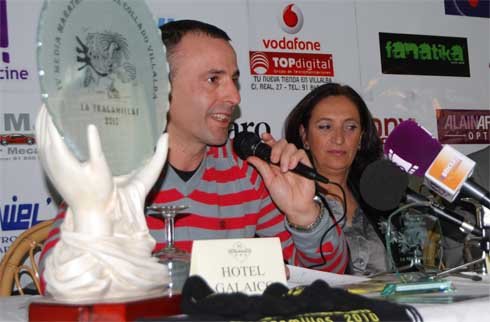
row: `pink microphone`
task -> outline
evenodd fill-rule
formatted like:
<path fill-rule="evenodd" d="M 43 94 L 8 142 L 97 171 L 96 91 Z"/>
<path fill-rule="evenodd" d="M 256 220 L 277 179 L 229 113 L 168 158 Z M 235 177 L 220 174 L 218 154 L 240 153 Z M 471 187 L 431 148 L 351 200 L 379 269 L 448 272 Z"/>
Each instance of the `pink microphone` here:
<path fill-rule="evenodd" d="M 400 167 L 406 172 L 424 178 L 424 184 L 437 193 L 452 203 L 461 191 L 466 196 L 471 197 L 490 209 L 490 193 L 469 178 L 472 174 L 475 166 L 475 162 L 449 145 L 442 146 L 437 140 L 433 138 L 430 132 L 412 120 L 401 122 L 388 137 L 385 143 L 384 150 L 386 156 Z"/>
<path fill-rule="evenodd" d="M 401 122 L 398 126 L 397 125 L 387 138 L 384 147 L 384 152 L 387 157 L 406 171 L 406 172 L 423 178 L 427 170 L 442 148 L 442 146 L 436 139 L 432 137 L 431 133 L 414 121 L 409 120 Z"/>

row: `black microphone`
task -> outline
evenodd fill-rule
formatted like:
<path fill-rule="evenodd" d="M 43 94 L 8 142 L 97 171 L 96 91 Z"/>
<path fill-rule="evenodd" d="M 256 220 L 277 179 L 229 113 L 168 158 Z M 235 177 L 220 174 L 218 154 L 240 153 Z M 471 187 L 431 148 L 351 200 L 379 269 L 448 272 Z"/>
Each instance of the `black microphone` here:
<path fill-rule="evenodd" d="M 426 202 L 430 203 L 429 207 L 434 214 L 440 218 L 445 219 L 457 225 L 460 230 L 468 233 L 472 233 L 476 236 L 482 237 L 482 233 L 481 229 L 465 221 L 463 217 L 455 212 L 435 202 L 416 192 L 409 188 L 407 188 L 405 200 L 410 203 L 416 202 L 417 203 Z"/>
<path fill-rule="evenodd" d="M 266 144 L 262 142 L 259 136 L 253 132 L 242 131 L 236 134 L 234 139 L 233 146 L 235 151 L 241 159 L 246 160 L 250 156 L 255 156 L 271 164 L 270 158 L 271 152 L 271 147 Z M 315 170 L 299 162 L 295 168 L 291 170 L 296 173 L 307 178 L 325 183 L 331 182 L 326 178 L 317 173 Z"/>
<path fill-rule="evenodd" d="M 473 234 L 477 236 L 482 236 L 481 229 L 465 221 L 461 215 L 447 208 L 408 188 L 408 174 L 400 169 L 398 165 L 388 160 L 381 159 L 374 162 L 367 166 L 361 176 L 360 183 L 360 190 L 362 198 L 367 204 L 376 209 L 383 211 L 394 210 L 403 201 L 410 203 L 426 203 L 431 212 L 440 218 L 457 225 L 460 230 Z"/>

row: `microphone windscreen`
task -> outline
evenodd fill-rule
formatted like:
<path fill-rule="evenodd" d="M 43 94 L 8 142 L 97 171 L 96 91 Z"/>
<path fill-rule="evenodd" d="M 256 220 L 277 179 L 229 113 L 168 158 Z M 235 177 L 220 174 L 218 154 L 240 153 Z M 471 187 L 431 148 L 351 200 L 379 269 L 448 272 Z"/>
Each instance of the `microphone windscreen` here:
<path fill-rule="evenodd" d="M 242 131 L 236 134 L 234 138 L 233 145 L 234 150 L 241 159 L 245 160 L 250 156 L 254 154 L 253 148 L 261 141 L 259 136 L 253 132 Z"/>
<path fill-rule="evenodd" d="M 399 168 L 399 166 L 390 161 L 385 159 L 381 159 L 369 164 L 363 172 L 360 179 L 360 192 L 363 199 L 368 205 L 378 210 L 385 211 L 392 210 L 398 207 L 405 195 L 408 184 L 408 175 Z"/>
<path fill-rule="evenodd" d="M 398 126 L 397 125 L 387 138 L 385 142 L 384 149 L 385 155 L 400 166 L 404 168 L 406 172 L 423 178 L 425 173 L 442 148 L 442 146 L 428 131 L 412 120 L 402 121 Z"/>

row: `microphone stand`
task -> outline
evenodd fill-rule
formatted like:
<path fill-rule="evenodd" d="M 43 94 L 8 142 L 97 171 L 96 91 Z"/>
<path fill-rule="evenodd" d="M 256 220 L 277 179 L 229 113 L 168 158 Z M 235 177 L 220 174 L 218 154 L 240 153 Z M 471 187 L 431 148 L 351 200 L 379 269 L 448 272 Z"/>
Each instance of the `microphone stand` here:
<path fill-rule="evenodd" d="M 476 202 L 469 198 L 461 199 L 474 205 L 476 210 L 477 223 L 482 232 L 482 236 L 479 243 L 482 250 L 482 254 L 481 258 L 472 261 L 458 266 L 453 268 L 448 269 L 434 275 L 433 278 L 439 278 L 472 266 L 481 263 L 483 263 L 480 274 L 485 275 L 489 274 L 490 264 L 490 209 Z"/>

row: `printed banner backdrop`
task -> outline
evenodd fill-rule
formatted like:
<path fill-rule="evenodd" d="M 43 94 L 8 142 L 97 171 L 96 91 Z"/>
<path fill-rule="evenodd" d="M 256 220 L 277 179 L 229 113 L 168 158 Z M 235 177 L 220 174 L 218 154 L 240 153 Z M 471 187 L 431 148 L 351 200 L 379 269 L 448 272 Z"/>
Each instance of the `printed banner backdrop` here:
<path fill-rule="evenodd" d="M 238 54 L 245 67 L 240 69 L 252 74 L 250 82 L 242 84 L 244 100 L 241 110 L 246 121 L 245 115 L 257 115 L 248 122 L 268 122 L 275 136 L 281 136 L 285 118 L 291 109 L 312 89 L 320 84 L 333 81 L 347 83 L 359 89 L 359 53 L 357 48 L 355 12 L 354 3 L 344 2 L 306 1 L 302 2 L 267 1 L 256 0 L 248 2 L 248 39 L 249 49 L 246 55 Z"/>
<path fill-rule="evenodd" d="M 360 58 L 361 92 L 367 104 L 374 113 L 382 127 L 382 137 L 386 138 L 395 125 L 402 120 L 412 118 L 419 122 L 436 137 L 439 132 L 436 117 L 437 109 L 469 109 L 468 114 L 474 114 L 474 110 L 489 110 L 489 78 L 490 38 L 489 19 L 481 18 L 445 15 L 443 1 L 393 1 L 389 2 L 361 1 L 356 5 Z M 405 68 L 403 74 L 383 73 L 381 55 L 391 57 L 391 65 Z M 445 76 L 440 69 L 453 72 L 459 67 L 469 65 L 469 78 L 465 72 L 456 76 Z M 467 50 L 468 55 L 452 55 L 450 51 L 462 43 L 461 39 L 466 40 L 467 48 L 461 48 L 463 52 Z M 484 146 L 476 146 L 467 142 L 467 144 L 455 146 L 459 151 L 467 153 Z M 431 69 L 430 75 L 420 75 L 419 68 L 425 65 Z M 391 33 L 390 42 L 380 43 L 382 33 Z M 424 44 L 430 47 L 429 55 L 424 57 Z M 489 133 L 488 124 L 479 130 Z M 467 128 L 468 132 L 476 129 Z M 487 136 L 486 144 L 490 143 Z M 398 39 L 392 34 L 399 35 Z M 414 41 L 418 38 L 423 41 Z"/>
<path fill-rule="evenodd" d="M 183 19 L 199 19 L 216 25 L 228 32 L 238 56 L 242 101 L 230 134 L 246 129 L 258 132 L 271 131 L 276 138 L 282 136 L 284 118 L 300 99 L 315 86 L 332 81 L 349 84 L 361 93 L 375 117 L 380 135 L 385 139 L 398 123 L 407 119 L 415 119 L 444 143 L 453 144 L 460 152 L 469 153 L 490 144 L 490 104 L 489 100 L 490 78 L 490 20 L 488 16 L 488 1 L 424 0 L 371 1 L 305 0 L 290 1 L 274 0 L 146 0 L 157 24 Z M 38 161 L 34 130 L 35 119 L 41 103 L 35 54 L 38 17 L 42 4 L 42 0 L 0 0 L 0 144 L 0 259 L 19 234 L 38 222 L 52 218 L 56 213 L 57 195 L 47 184 Z"/>

